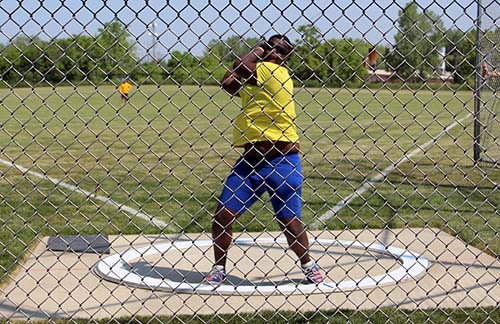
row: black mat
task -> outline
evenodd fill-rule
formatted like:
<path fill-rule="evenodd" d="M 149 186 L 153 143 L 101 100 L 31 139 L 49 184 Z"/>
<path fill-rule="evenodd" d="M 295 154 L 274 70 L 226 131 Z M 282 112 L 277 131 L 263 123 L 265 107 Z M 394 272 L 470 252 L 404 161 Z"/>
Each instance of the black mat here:
<path fill-rule="evenodd" d="M 111 245 L 108 240 L 108 236 L 99 234 L 97 235 L 85 235 L 63 236 L 55 236 L 49 237 L 47 245 L 47 249 L 54 251 L 74 252 L 95 253 L 100 253 L 109 254 Z"/>

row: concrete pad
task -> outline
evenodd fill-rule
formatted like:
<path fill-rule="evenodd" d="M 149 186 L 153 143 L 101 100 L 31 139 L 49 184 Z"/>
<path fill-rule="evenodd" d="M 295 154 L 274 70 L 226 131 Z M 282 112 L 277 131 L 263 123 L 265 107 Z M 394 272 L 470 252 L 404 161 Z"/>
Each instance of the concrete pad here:
<path fill-rule="evenodd" d="M 431 265 L 417 277 L 369 288 L 310 293 L 265 295 L 257 291 L 249 295 L 234 294 L 225 296 L 216 292 L 211 294 L 168 292 L 109 282 L 95 273 L 95 265 L 109 255 L 50 251 L 46 249 L 47 237 L 38 245 L 23 267 L 14 277 L 11 283 L 1 288 L 0 303 L 0 316 L 7 319 L 86 318 L 96 319 L 127 316 L 140 316 L 250 312 L 261 310 L 278 310 L 306 311 L 339 309 L 366 309 L 382 307 L 421 308 L 438 308 L 497 306 L 500 296 L 500 288 L 496 279 L 500 277 L 500 261 L 439 230 L 411 228 L 390 230 L 327 231 L 310 232 L 310 237 L 319 240 L 340 240 L 373 243 L 409 250 L 428 259 Z M 227 286 L 249 285 L 270 286 L 301 283 L 302 276 L 294 255 L 285 245 L 278 242 L 270 244 L 235 244 L 229 253 Z M 401 264 L 392 256 L 371 251 L 338 246 L 314 244 L 311 248 L 311 254 L 317 261 L 329 281 L 340 282 L 369 276 L 375 277 L 399 268 Z M 212 264 L 212 247 L 189 244 L 189 248 L 148 255 L 131 261 L 129 266 L 132 273 L 153 278 L 200 283 Z M 111 255 L 143 247 L 175 242 L 195 242 L 210 239 L 206 234 L 160 236 L 110 236 Z M 243 233 L 235 234 L 235 239 L 280 237 L 280 233 Z"/>

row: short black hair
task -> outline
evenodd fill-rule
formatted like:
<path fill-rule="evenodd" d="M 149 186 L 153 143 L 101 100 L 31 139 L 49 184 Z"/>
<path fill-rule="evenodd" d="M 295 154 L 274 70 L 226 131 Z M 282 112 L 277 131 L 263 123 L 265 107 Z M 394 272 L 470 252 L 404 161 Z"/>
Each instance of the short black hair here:
<path fill-rule="evenodd" d="M 283 40 L 287 42 L 292 49 L 293 47 L 293 45 L 289 38 L 287 36 L 280 34 L 277 34 L 270 36 L 268 42 L 271 42 L 272 39 L 279 39 Z"/>

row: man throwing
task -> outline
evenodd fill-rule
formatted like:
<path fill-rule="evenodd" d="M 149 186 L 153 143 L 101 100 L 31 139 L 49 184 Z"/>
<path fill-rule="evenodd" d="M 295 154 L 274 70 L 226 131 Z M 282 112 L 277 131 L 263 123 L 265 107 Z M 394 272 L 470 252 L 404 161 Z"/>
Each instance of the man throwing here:
<path fill-rule="evenodd" d="M 295 122 L 296 116 L 293 98 L 293 82 L 285 65 L 290 58 L 293 48 L 288 38 L 282 35 L 275 35 L 235 62 L 232 69 L 228 70 L 221 82 L 224 89 L 232 95 L 241 97 L 242 108 L 235 121 L 234 134 L 234 145 L 245 150 L 238 160 L 226 180 L 214 218 L 212 228 L 215 262 L 211 271 L 206 277 L 206 281 L 213 285 L 220 285 L 226 277 L 226 265 L 227 253 L 232 241 L 232 224 L 241 215 L 265 192 L 269 194 L 275 216 L 287 239 L 288 244 L 300 261 L 302 270 L 308 282 L 317 284 L 324 280 L 317 264 L 309 257 L 309 241 L 301 220 L 302 201 L 301 197 L 302 183 L 302 172 L 299 152 L 300 150 Z"/>

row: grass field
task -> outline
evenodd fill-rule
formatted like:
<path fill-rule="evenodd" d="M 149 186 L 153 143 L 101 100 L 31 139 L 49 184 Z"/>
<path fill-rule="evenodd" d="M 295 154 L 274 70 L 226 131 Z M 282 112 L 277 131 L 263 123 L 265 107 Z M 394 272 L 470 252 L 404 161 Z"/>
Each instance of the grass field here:
<path fill-rule="evenodd" d="M 47 235 L 105 233 L 109 234 L 199 232 L 210 231 L 211 216 L 224 179 L 238 154 L 231 146 L 232 131 L 231 122 L 238 110 L 239 99 L 234 100 L 215 87 L 142 86 L 134 91 L 129 105 L 121 106 L 115 88 L 108 86 L 98 87 L 72 87 L 0 90 L 0 159 L 20 166 L 138 210 L 168 224 L 161 228 L 110 205 L 54 184 L 48 180 L 4 164 L 0 165 L 0 277 L 4 281 L 28 247 L 38 238 Z M 304 158 L 304 222 L 311 224 L 369 180 L 411 153 L 415 153 L 379 181 L 372 181 L 372 187 L 339 211 L 337 215 L 321 224 L 321 228 L 338 229 L 421 227 L 437 227 L 493 255 L 500 254 L 499 222 L 500 190 L 500 170 L 490 165 L 474 165 L 472 159 L 472 120 L 473 100 L 471 92 L 390 90 L 300 89 L 296 94 L 299 127 Z M 271 206 L 263 200 L 240 219 L 235 231 L 279 230 L 273 220 Z M 461 118 L 465 119 L 445 133 L 445 128 Z"/>

